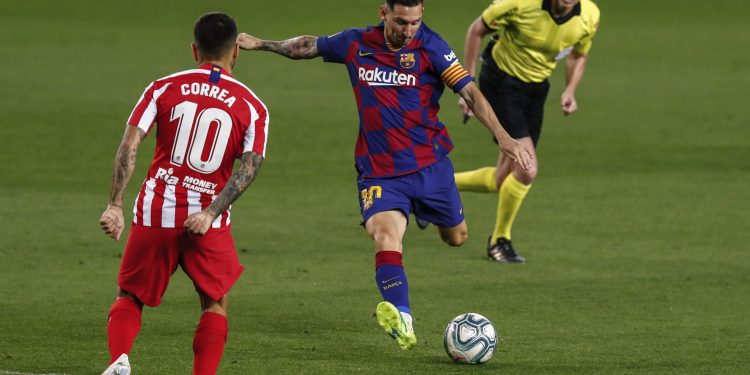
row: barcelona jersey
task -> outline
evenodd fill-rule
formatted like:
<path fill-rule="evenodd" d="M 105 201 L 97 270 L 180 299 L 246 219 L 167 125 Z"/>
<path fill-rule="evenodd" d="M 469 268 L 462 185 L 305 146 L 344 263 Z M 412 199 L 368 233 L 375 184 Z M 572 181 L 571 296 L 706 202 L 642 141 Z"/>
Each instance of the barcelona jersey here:
<path fill-rule="evenodd" d="M 438 120 L 439 100 L 446 85 L 457 93 L 473 79 L 459 62 L 456 55 L 442 38 L 422 23 L 415 36 L 409 44 L 395 51 L 388 48 L 384 36 L 384 27 L 382 23 L 377 26 L 355 29 L 348 29 L 334 35 L 320 37 L 316 45 L 324 61 L 345 64 L 349 73 L 360 117 L 358 137 L 355 148 L 355 166 L 361 178 L 377 178 L 399 176 L 416 172 L 441 160 L 452 150 L 453 144 L 445 126 Z"/>

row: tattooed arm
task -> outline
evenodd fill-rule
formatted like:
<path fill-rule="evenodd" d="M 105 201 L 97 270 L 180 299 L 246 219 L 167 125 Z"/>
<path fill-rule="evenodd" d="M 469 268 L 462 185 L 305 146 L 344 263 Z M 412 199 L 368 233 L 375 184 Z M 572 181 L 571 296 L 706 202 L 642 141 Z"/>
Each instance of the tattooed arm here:
<path fill-rule="evenodd" d="M 237 42 L 240 48 L 246 50 L 257 50 L 270 51 L 292 59 L 310 59 L 320 56 L 317 46 L 317 37 L 311 36 L 300 36 L 282 41 L 273 41 L 263 40 L 245 33 L 240 33 L 237 39 Z"/>
<path fill-rule="evenodd" d="M 133 172 L 135 166 L 137 150 L 141 142 L 145 137 L 145 133 L 137 127 L 133 126 L 127 126 L 121 143 L 116 154 L 112 179 L 112 185 L 108 205 L 101 217 L 99 222 L 103 231 L 111 237 L 118 240 L 124 228 L 124 219 L 122 209 L 123 204 L 124 192 Z"/>
<path fill-rule="evenodd" d="M 232 175 L 223 189 L 213 202 L 206 208 L 199 212 L 190 215 L 184 223 L 187 232 L 200 235 L 205 234 L 209 229 L 213 221 L 231 205 L 250 185 L 257 176 L 263 159 L 262 155 L 252 152 L 244 152 L 240 158 L 241 162 L 238 168 Z"/>

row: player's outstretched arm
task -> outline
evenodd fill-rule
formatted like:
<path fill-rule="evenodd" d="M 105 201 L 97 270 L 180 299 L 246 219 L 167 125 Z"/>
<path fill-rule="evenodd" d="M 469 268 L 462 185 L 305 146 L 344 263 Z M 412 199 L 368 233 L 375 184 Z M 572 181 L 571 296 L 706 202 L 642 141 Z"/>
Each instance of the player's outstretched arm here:
<path fill-rule="evenodd" d="M 477 86 L 471 82 L 459 91 L 459 95 L 463 98 L 468 106 L 473 112 L 482 124 L 484 124 L 494 135 L 502 152 L 513 161 L 524 169 L 528 169 L 533 158 L 533 154 L 522 145 L 511 137 L 501 125 L 490 105 Z"/>
<path fill-rule="evenodd" d="M 240 33 L 237 39 L 237 43 L 242 50 L 255 50 L 270 51 L 292 59 L 310 59 L 320 56 L 317 46 L 317 37 L 313 36 L 300 36 L 282 41 L 273 41 L 263 40 L 245 33 Z"/>
<path fill-rule="evenodd" d="M 145 137 L 145 132 L 139 128 L 134 126 L 126 126 L 125 134 L 119 147 L 115 158 L 111 191 L 107 207 L 101 216 L 99 222 L 103 231 L 114 239 L 119 240 L 124 228 L 124 219 L 122 209 L 124 197 L 124 192 L 134 170 L 136 161 L 137 150 L 141 142 Z"/>
<path fill-rule="evenodd" d="M 260 154 L 250 151 L 242 154 L 239 166 L 234 172 L 223 189 L 213 202 L 206 208 L 199 212 L 189 215 L 184 224 L 187 232 L 200 235 L 205 234 L 211 226 L 212 222 L 232 204 L 251 184 L 258 175 L 263 158 Z"/>

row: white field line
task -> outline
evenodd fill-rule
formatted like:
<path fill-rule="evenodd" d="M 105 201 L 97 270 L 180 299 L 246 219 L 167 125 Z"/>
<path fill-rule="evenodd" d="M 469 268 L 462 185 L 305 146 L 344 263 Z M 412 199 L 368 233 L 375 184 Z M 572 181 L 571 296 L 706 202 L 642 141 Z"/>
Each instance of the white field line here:
<path fill-rule="evenodd" d="M 35 373 L 19 372 L 3 370 L 0 370 L 0 375 L 67 375 L 65 374 L 39 374 Z"/>

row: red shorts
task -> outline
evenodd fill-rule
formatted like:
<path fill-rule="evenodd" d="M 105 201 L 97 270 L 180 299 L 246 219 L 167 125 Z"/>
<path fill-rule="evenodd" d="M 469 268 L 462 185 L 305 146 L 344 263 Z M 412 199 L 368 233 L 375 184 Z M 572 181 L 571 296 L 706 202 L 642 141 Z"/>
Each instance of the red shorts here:
<path fill-rule="evenodd" d="M 179 264 L 193 282 L 196 289 L 216 301 L 228 292 L 245 269 L 239 261 L 231 234 L 231 227 L 212 228 L 203 236 L 187 234 L 184 228 L 154 228 L 133 224 L 125 249 L 118 278 L 119 287 L 133 294 L 147 306 L 158 306 L 172 276 Z"/>

